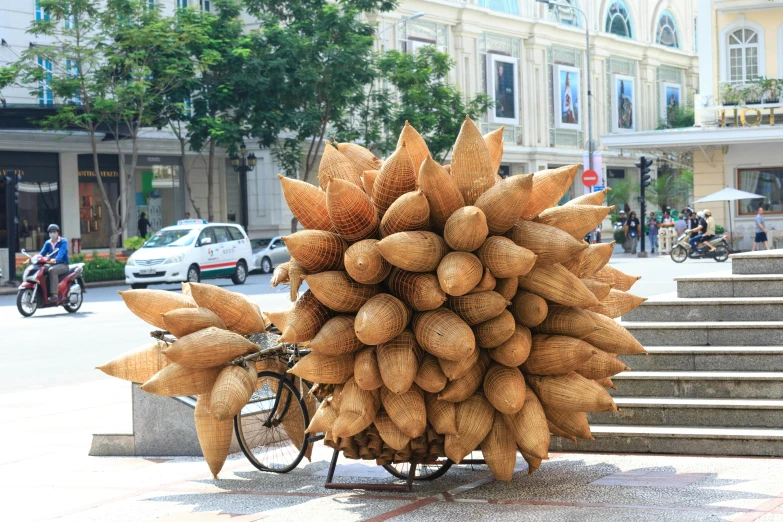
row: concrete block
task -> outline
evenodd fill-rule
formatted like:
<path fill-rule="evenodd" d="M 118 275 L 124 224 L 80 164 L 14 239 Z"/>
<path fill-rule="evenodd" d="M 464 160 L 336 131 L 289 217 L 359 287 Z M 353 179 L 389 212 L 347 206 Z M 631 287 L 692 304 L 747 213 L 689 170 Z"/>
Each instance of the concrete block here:
<path fill-rule="evenodd" d="M 672 351 L 667 351 L 667 347 L 646 347 L 650 355 L 623 355 L 619 358 L 633 370 L 639 371 L 762 371 L 783 372 L 783 347 L 726 347 L 722 349 L 718 347 L 672 347 Z"/>
<path fill-rule="evenodd" d="M 673 399 L 658 400 L 652 397 L 649 403 L 642 405 L 630 404 L 620 399 L 616 399 L 622 411 L 588 413 L 588 418 L 591 424 L 609 424 L 621 426 L 635 425 L 666 426 L 730 427 L 744 428 L 748 427 L 767 428 L 780 428 L 783 424 L 783 401 L 777 401 L 780 403 L 776 409 L 755 407 L 753 400 L 713 401 L 717 403 L 724 402 L 733 403 L 728 405 L 712 404 L 698 404 L 705 401 L 694 401 L 696 404 L 679 407 L 673 407 L 669 404 Z"/>
<path fill-rule="evenodd" d="M 743 372 L 631 372 L 622 373 L 612 378 L 618 390 L 608 390 L 611 395 L 621 397 L 660 397 L 699 398 L 770 399 L 779 400 L 783 399 L 783 373 Z"/>
<path fill-rule="evenodd" d="M 783 321 L 783 299 L 775 297 L 757 298 L 738 298 L 677 298 L 661 300 L 649 300 L 634 310 L 623 316 L 623 321 L 640 322 L 701 322 L 724 321 Z"/>
<path fill-rule="evenodd" d="M 93 434 L 91 447 L 88 454 L 91 456 L 136 456 L 135 443 L 133 434 Z"/>
<path fill-rule="evenodd" d="M 643 346 L 776 346 L 783 345 L 783 323 L 769 322 L 696 322 L 692 323 L 678 322 L 622 322 L 628 330 Z"/>
<path fill-rule="evenodd" d="M 729 257 L 732 259 L 732 274 L 783 274 L 783 250 L 749 252 L 733 254 Z"/>

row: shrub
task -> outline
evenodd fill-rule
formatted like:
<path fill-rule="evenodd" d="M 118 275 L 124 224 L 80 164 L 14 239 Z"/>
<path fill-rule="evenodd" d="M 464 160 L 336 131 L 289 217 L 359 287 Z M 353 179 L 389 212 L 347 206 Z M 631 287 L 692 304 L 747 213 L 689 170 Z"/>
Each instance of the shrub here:
<path fill-rule="evenodd" d="M 620 229 L 621 230 L 615 230 L 614 233 L 614 240 L 616 241 L 618 245 L 622 245 L 624 244 L 626 239 L 624 231 Z"/>
<path fill-rule="evenodd" d="M 129 251 L 134 251 L 140 249 L 149 237 L 149 235 L 144 238 L 137 236 L 130 237 L 126 239 L 123 243 L 124 248 Z"/>
<path fill-rule="evenodd" d="M 725 232 L 725 227 L 721 225 L 716 224 L 715 229 L 716 234 L 724 234 Z"/>

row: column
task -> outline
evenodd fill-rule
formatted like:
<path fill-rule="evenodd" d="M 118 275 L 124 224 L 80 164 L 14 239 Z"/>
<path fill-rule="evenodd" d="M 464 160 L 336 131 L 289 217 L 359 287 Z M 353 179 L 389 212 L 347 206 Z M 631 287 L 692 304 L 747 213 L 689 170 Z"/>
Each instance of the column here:
<path fill-rule="evenodd" d="M 81 206 L 79 198 L 78 157 L 77 153 L 61 153 L 59 156 L 59 162 L 60 180 L 59 184 L 60 196 L 61 220 L 60 226 L 63 236 L 69 240 L 81 237 L 79 210 Z"/>

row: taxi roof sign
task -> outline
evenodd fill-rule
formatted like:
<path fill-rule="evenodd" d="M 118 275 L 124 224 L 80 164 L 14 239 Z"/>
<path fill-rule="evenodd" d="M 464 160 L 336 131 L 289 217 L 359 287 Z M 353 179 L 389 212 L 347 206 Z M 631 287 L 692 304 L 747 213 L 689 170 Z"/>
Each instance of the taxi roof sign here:
<path fill-rule="evenodd" d="M 179 220 L 177 221 L 177 225 L 205 225 L 209 222 L 205 219 L 194 218 L 192 219 L 185 219 Z"/>

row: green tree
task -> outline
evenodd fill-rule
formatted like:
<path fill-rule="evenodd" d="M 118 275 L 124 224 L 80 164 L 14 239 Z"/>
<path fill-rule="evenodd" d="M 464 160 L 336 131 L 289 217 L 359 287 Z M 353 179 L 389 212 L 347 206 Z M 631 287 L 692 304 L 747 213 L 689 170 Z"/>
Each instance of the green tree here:
<path fill-rule="evenodd" d="M 692 171 L 684 171 L 681 173 L 663 171 L 659 173 L 657 178 L 652 181 L 651 185 L 647 188 L 646 197 L 649 201 L 663 210 L 670 208 L 678 208 L 682 205 L 688 202 L 692 193 L 693 183 Z"/>
<path fill-rule="evenodd" d="M 611 185 L 611 189 L 607 194 L 607 200 L 610 205 L 614 205 L 620 210 L 624 210 L 627 214 L 631 209 L 630 205 L 633 195 L 639 193 L 640 186 L 638 181 L 630 179 L 627 179 Z"/>

